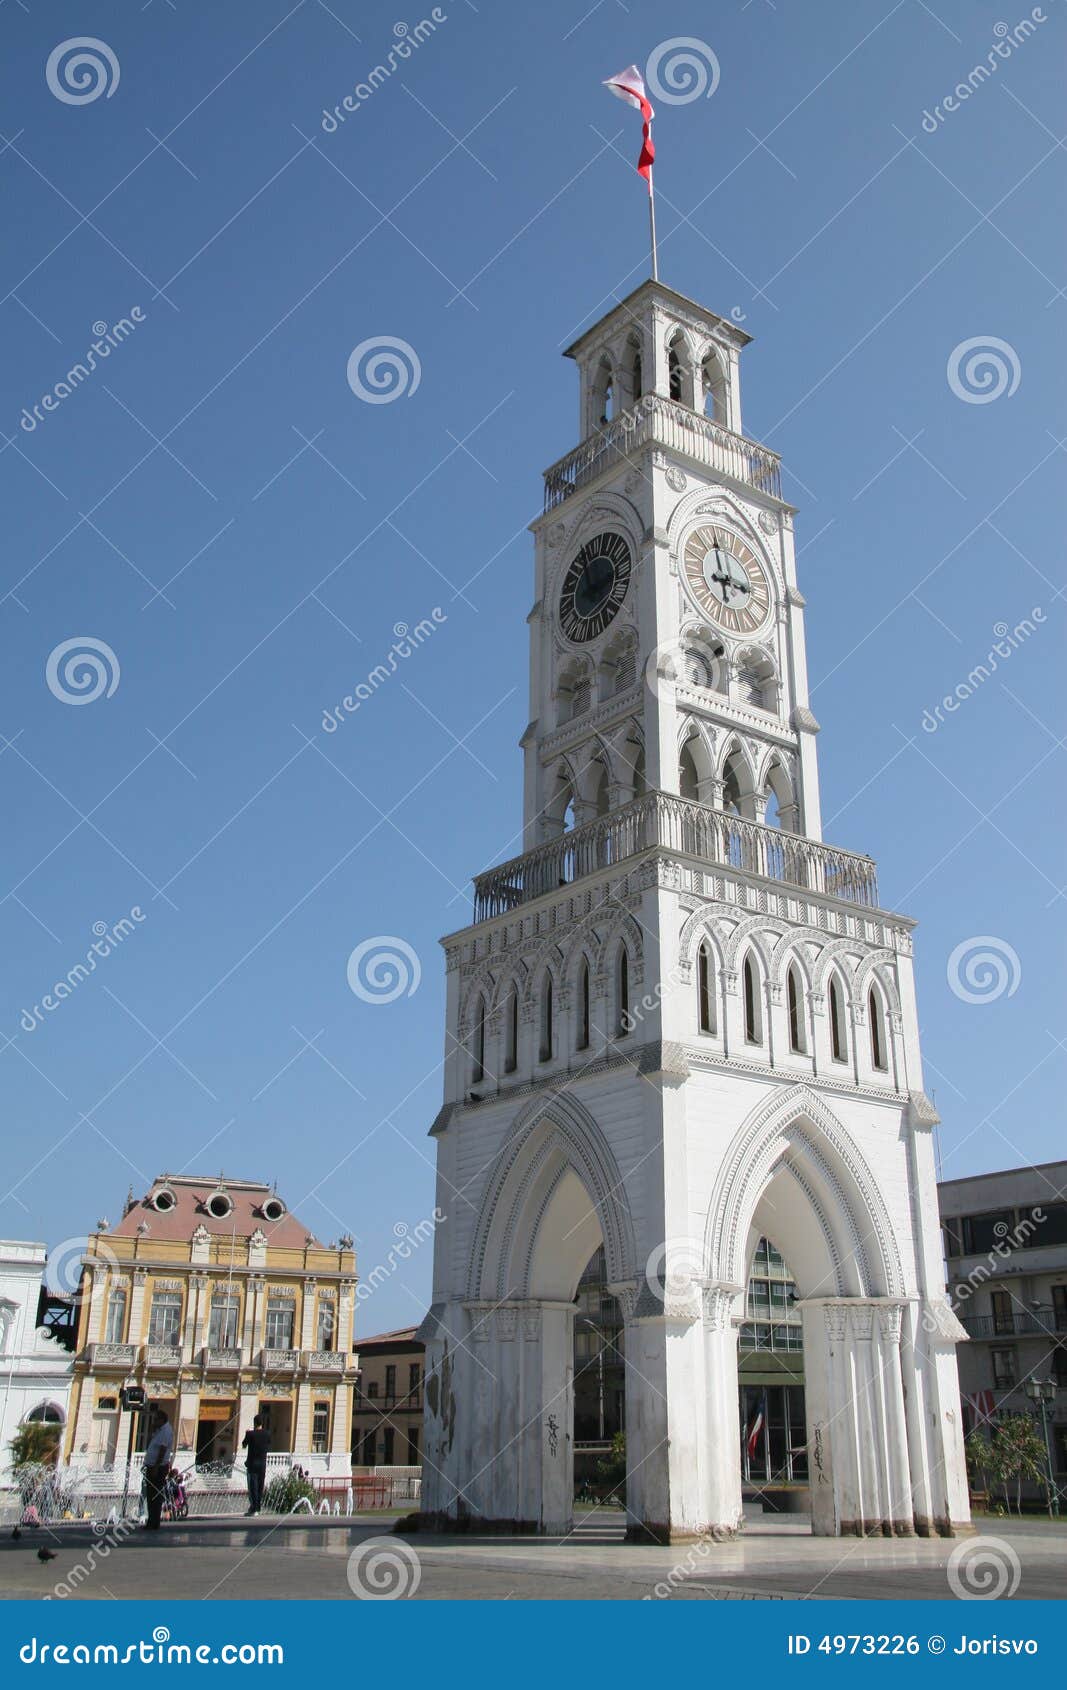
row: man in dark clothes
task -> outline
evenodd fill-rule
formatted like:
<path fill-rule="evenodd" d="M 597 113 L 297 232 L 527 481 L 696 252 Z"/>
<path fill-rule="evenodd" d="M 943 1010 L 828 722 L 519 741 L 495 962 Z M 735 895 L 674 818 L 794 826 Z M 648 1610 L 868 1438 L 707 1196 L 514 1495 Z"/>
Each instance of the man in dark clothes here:
<path fill-rule="evenodd" d="M 260 1512 L 265 1480 L 267 1455 L 270 1447 L 270 1433 L 266 1428 L 263 1414 L 258 1414 L 254 1417 L 253 1428 L 245 1433 L 242 1446 L 245 1452 L 245 1458 L 249 1503 L 248 1516 L 255 1516 Z"/>
<path fill-rule="evenodd" d="M 170 1467 L 173 1448 L 173 1432 L 166 1414 L 157 1410 L 152 1420 L 152 1435 L 145 1452 L 143 1468 L 147 1514 L 146 1530 L 159 1530 L 164 1498 L 164 1483 Z"/>

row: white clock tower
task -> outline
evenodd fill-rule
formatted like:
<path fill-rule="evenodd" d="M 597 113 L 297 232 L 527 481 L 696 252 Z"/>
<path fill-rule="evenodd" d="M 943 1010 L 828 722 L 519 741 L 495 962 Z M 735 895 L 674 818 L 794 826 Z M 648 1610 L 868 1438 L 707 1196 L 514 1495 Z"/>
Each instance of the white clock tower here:
<path fill-rule="evenodd" d="M 944 1297 L 931 1130 L 937 1119 L 923 1090 L 908 921 L 881 908 L 872 859 L 822 843 L 814 718 L 808 705 L 803 600 L 795 573 L 792 508 L 781 499 L 778 457 L 742 433 L 739 358 L 750 337 L 735 325 L 652 280 L 626 298 L 568 350 L 580 373 L 579 446 L 545 472 L 545 512 L 536 522 L 523 854 L 475 879 L 475 923 L 448 938 L 446 1101 L 436 1122 L 439 1210 L 428 1340 L 423 1510 L 434 1522 L 556 1533 L 570 1524 L 573 1492 L 572 1383 L 574 1300 L 580 1275 L 599 1246 L 624 1317 L 629 1535 L 660 1541 L 736 1530 L 742 1517 L 737 1347 L 750 1263 L 763 1235 L 781 1251 L 798 1286 L 803 1325 L 813 1531 L 905 1535 L 967 1530 L 968 1512 L 954 1344 L 963 1334 Z"/>

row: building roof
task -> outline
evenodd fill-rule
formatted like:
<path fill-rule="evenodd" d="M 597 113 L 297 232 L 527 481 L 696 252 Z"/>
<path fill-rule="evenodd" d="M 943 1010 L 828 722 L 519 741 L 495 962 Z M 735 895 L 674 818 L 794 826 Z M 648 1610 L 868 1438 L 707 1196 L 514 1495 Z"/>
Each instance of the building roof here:
<path fill-rule="evenodd" d="M 288 1208 L 272 1187 L 264 1183 L 223 1177 L 162 1174 L 154 1180 L 150 1190 L 141 1197 L 128 1200 L 121 1220 L 109 1229 L 109 1236 L 135 1237 L 141 1224 L 148 1226 L 147 1238 L 158 1241 L 186 1241 L 199 1226 L 220 1237 L 248 1237 L 258 1229 L 266 1235 L 268 1245 L 289 1249 L 323 1248 L 320 1242 Z M 223 1194 L 232 1204 L 228 1212 L 213 1213 L 209 1200 Z M 174 1200 L 169 1209 L 157 1206 L 159 1192 L 170 1192 Z M 281 1204 L 281 1215 L 276 1217 L 268 1206 L 274 1203 Z"/>
<path fill-rule="evenodd" d="M 405 1344 L 412 1345 L 421 1341 L 417 1339 L 418 1327 L 410 1327 L 355 1340 L 355 1347 L 360 1350 L 364 1350 L 373 1345 L 382 1344 Z"/>
<path fill-rule="evenodd" d="M 661 298 L 667 306 L 697 314 L 711 327 L 728 330 L 731 338 L 740 346 L 748 344 L 753 338 L 731 318 L 726 318 L 660 282 L 647 279 L 614 306 L 564 350 L 563 356 L 574 358 L 578 355 L 586 342 L 592 337 L 599 334 L 613 318 L 630 319 L 639 299 L 649 296 Z"/>
<path fill-rule="evenodd" d="M 1057 1161 L 1041 1164 L 1025 1165 L 982 1173 L 962 1175 L 950 1180 L 939 1180 L 938 1185 L 939 1190 L 962 1185 L 969 1185 L 981 1180 L 1004 1180 L 1016 1178 L 1034 1173 L 1045 1173 L 1054 1170 L 1067 1177 L 1067 1161 Z"/>

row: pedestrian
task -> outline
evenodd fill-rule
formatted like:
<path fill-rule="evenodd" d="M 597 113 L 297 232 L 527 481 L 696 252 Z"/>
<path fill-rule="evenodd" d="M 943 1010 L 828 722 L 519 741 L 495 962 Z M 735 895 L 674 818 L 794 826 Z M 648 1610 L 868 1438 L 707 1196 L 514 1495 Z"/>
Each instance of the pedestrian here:
<path fill-rule="evenodd" d="M 257 1516 L 261 1508 L 265 1481 L 267 1457 L 270 1445 L 270 1434 L 266 1426 L 264 1414 L 255 1415 L 252 1429 L 246 1431 L 242 1446 L 245 1452 L 245 1458 L 249 1504 L 247 1516 Z"/>
<path fill-rule="evenodd" d="M 167 1414 L 158 1409 L 153 1418 L 153 1431 L 144 1455 L 144 1472 L 147 1519 L 145 1525 L 145 1530 L 158 1530 L 160 1526 L 167 1476 L 170 1469 L 173 1446 L 173 1433 Z"/>

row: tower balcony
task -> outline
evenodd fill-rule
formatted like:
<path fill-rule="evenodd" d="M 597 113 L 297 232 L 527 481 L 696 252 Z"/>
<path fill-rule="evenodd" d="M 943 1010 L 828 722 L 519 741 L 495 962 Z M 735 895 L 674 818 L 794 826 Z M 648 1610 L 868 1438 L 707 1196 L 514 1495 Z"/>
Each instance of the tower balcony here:
<path fill-rule="evenodd" d="M 710 469 L 781 500 L 780 458 L 775 452 L 701 415 L 686 405 L 650 393 L 607 424 L 544 472 L 546 513 L 560 504 L 571 494 L 636 450 L 654 444 L 681 454 Z"/>
<path fill-rule="evenodd" d="M 621 807 L 474 878 L 476 922 L 487 920 L 657 847 L 696 859 L 868 907 L 879 908 L 876 865 L 872 859 L 663 792 L 650 792 Z"/>

